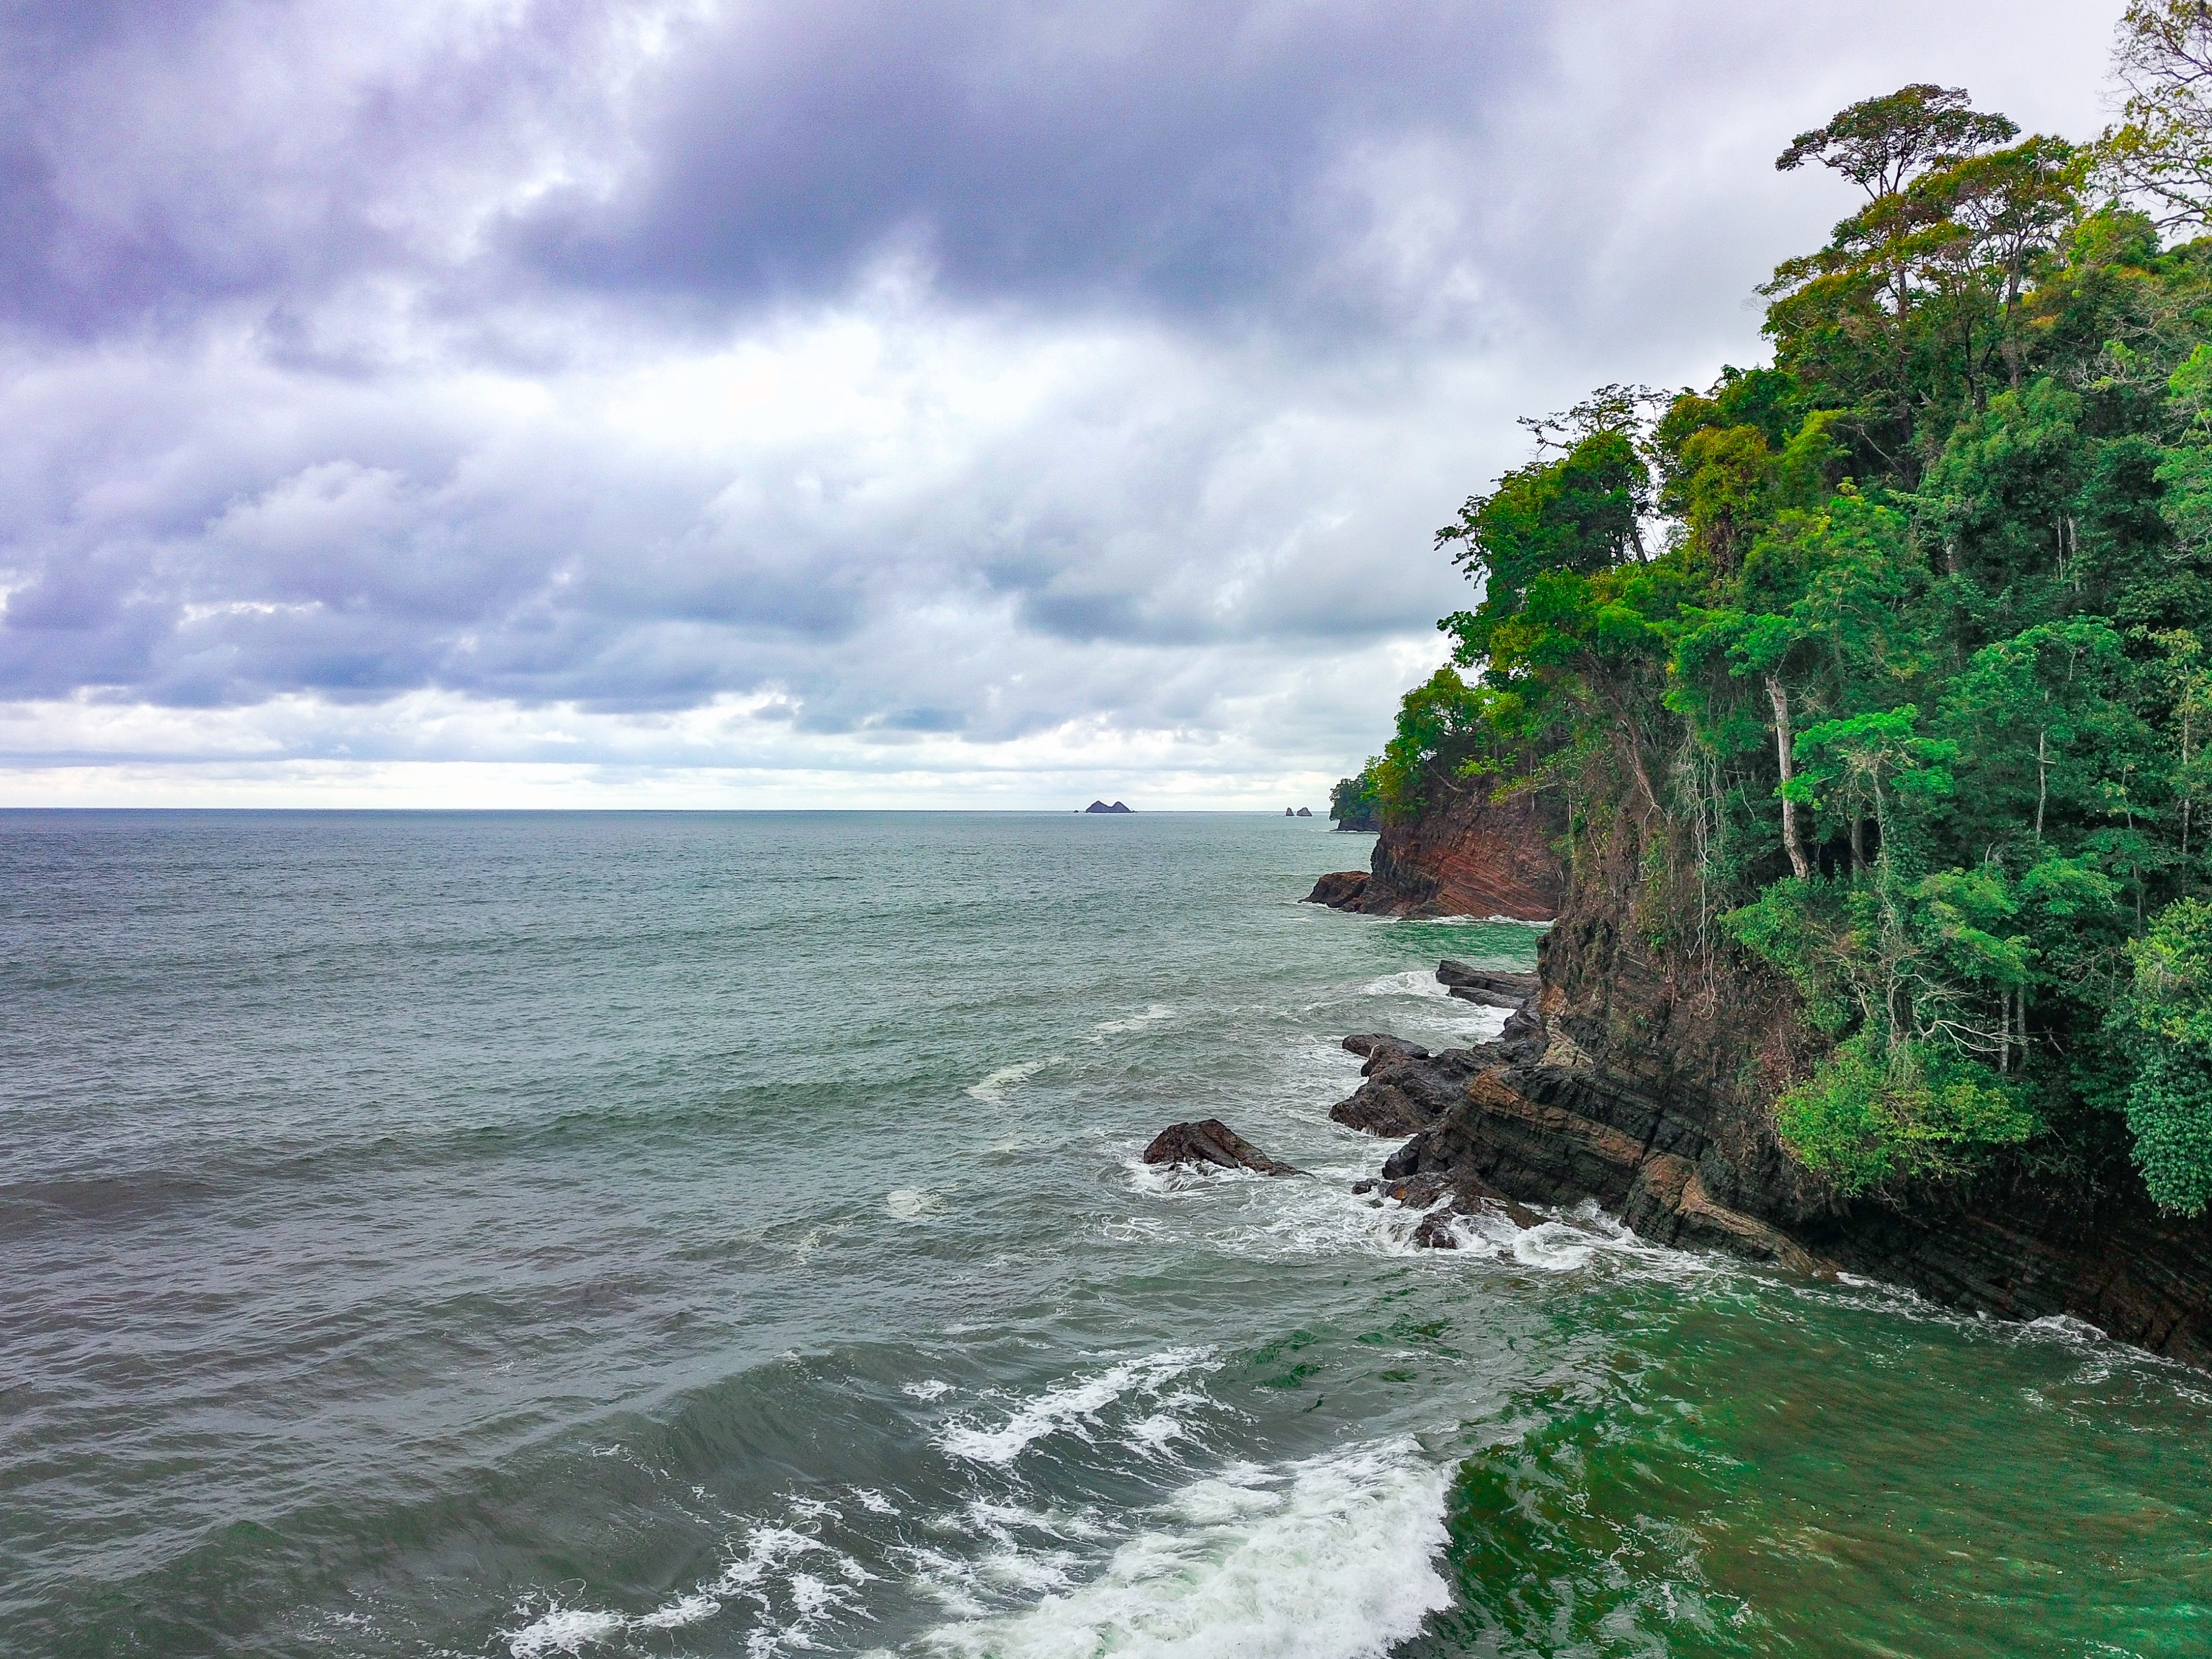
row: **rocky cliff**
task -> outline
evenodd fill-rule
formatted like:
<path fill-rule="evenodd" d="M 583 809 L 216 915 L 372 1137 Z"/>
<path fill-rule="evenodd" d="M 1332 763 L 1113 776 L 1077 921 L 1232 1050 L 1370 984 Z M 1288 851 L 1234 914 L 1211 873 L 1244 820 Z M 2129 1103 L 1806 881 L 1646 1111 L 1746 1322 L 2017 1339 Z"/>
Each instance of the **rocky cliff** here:
<path fill-rule="evenodd" d="M 1355 1127 L 1411 1136 L 1382 1172 L 1428 1201 L 1560 1203 L 1593 1197 L 1644 1235 L 1664 1243 L 1723 1248 L 1803 1272 L 1853 1271 L 1906 1285 L 1948 1304 L 2017 1318 L 2071 1314 L 2125 1341 L 2212 1366 L 2212 1221 L 2161 1217 L 2128 1168 L 2116 1120 L 2097 1167 L 2057 1166 L 2035 1145 L 2001 1157 L 1966 1183 L 1846 1202 L 1793 1162 L 1773 1135 L 1771 1103 L 1820 1054 L 1789 988 L 1718 945 L 1687 950 L 1653 943 L 1670 933 L 1644 908 L 1671 901 L 1649 880 L 1633 824 L 1581 857 L 1540 955 L 1540 988 L 1498 1043 L 1432 1056 L 1370 1036 L 1347 1042 L 1369 1056 L 1366 1083 L 1335 1115 Z M 1440 825 L 1401 839 L 1389 863 L 1394 892 L 1519 890 L 1523 863 L 1485 880 L 1480 864 L 1497 836 L 1457 846 L 1431 867 L 1412 864 L 1439 845 Z"/>
<path fill-rule="evenodd" d="M 1564 887 L 1564 873 L 1554 844 L 1564 827 L 1556 796 L 1534 793 L 1494 799 L 1480 782 L 1437 786 L 1452 792 L 1409 822 L 1382 824 L 1368 870 L 1338 872 L 1321 878 L 1309 901 L 1362 914 L 1431 916 L 1456 915 L 1543 921 L 1557 915 Z"/>

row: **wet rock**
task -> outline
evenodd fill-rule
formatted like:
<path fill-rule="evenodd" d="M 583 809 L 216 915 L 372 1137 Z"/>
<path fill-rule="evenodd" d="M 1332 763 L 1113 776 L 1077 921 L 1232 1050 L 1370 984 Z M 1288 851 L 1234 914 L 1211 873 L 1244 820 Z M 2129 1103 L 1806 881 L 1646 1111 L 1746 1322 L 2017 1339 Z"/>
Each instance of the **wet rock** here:
<path fill-rule="evenodd" d="M 1459 1099 L 1467 1082 L 1491 1060 L 1486 1048 L 1453 1048 L 1433 1054 L 1420 1046 L 1379 1034 L 1346 1038 L 1346 1048 L 1366 1057 L 1360 1089 L 1330 1109 L 1332 1120 L 1351 1127 L 1381 1136 L 1402 1136 L 1431 1126 Z"/>
<path fill-rule="evenodd" d="M 1485 1006 L 1516 1011 L 1533 1001 L 1540 988 L 1537 974 L 1478 969 L 1449 958 L 1440 963 L 1436 976 L 1453 997 Z"/>
<path fill-rule="evenodd" d="M 1552 791 L 1518 791 L 1493 799 L 1480 786 L 1455 790 L 1448 801 L 1399 823 L 1380 823 L 1369 872 L 1356 872 L 1372 878 L 1354 884 L 1327 878 L 1309 900 L 1366 915 L 1504 916 L 1526 921 L 1549 921 L 1558 914 L 1566 872 L 1555 848 L 1565 824 L 1562 799 Z"/>
<path fill-rule="evenodd" d="M 1269 1176 L 1304 1173 L 1272 1158 L 1236 1133 L 1217 1119 L 1175 1123 L 1161 1133 L 1142 1153 L 1142 1161 L 1149 1164 L 1202 1164 L 1224 1168 L 1245 1168 Z"/>
<path fill-rule="evenodd" d="M 1341 1045 L 1346 1051 L 1371 1060 L 1370 1067 L 1363 1068 L 1362 1076 L 1368 1075 L 1372 1058 L 1378 1051 L 1394 1052 L 1418 1060 L 1431 1059 L 1430 1051 L 1421 1045 L 1386 1034 L 1352 1034 L 1343 1038 Z"/>
<path fill-rule="evenodd" d="M 1503 1216 L 1523 1230 L 1539 1224 L 1539 1216 L 1475 1178 L 1456 1178 L 1432 1173 L 1355 1184 L 1353 1190 L 1374 1195 L 1377 1202 L 1390 1200 L 1407 1208 L 1426 1211 L 1411 1238 L 1419 1248 L 1459 1249 L 1455 1223 L 1484 1213 Z"/>
<path fill-rule="evenodd" d="M 1341 909 L 1359 910 L 1361 898 L 1371 878 L 1367 871 L 1349 871 L 1325 874 L 1320 878 L 1304 902 Z"/>
<path fill-rule="evenodd" d="M 1537 1064 L 1549 1043 L 1540 1019 L 1527 1006 L 1510 1016 L 1498 1036 L 1490 1047 L 1498 1050 L 1507 1063 L 1516 1065 Z"/>

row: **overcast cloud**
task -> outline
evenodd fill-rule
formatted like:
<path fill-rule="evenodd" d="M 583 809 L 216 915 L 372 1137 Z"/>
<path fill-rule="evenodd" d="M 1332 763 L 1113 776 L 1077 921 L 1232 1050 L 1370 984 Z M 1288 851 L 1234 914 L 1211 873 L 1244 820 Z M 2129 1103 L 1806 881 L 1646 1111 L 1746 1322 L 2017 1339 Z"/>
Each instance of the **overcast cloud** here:
<path fill-rule="evenodd" d="M 211 4 L 26 0 L 0 21 L 0 803 L 962 805 L 1307 805 L 1381 744 L 1397 692 L 1441 659 L 1433 619 L 1467 597 L 1429 540 L 1467 493 L 1523 455 L 1515 416 L 1563 406 L 1598 382 L 1698 383 L 1761 356 L 1754 286 L 1849 208 L 1845 186 L 1771 167 L 1789 137 L 1844 103 L 1917 79 L 1961 85 L 2034 131 L 2094 131 L 2117 0 L 1872 0 L 1856 7 L 1271 0 L 614 4 L 589 0 L 243 0 Z"/>

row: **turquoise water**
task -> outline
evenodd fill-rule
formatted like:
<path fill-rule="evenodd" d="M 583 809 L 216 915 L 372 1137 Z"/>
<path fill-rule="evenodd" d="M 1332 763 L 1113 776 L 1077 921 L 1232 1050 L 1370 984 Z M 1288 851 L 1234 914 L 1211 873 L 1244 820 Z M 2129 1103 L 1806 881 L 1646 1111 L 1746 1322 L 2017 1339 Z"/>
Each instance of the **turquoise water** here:
<path fill-rule="evenodd" d="M 1436 995 L 1438 957 L 1528 966 L 1535 933 L 1512 924 L 1374 922 L 1296 904 L 1316 872 L 1364 862 L 1368 840 L 1261 816 L 13 814 L 0 814 L 0 1643 L 7 1654 L 738 1655 L 2198 1655 L 2212 1651 L 2212 1381 L 2055 1321 L 2024 1327 L 1956 1317 L 1875 1285 L 1818 1285 L 1644 1244 L 1586 1211 L 1437 1254 L 1407 1248 L 1412 1220 L 1348 1194 L 1388 1149 L 1326 1120 L 1357 1076 L 1340 1036 L 1382 1028 L 1431 1042 L 1486 1035 L 1496 1016 Z M 1158 1174 L 1134 1155 L 1168 1121 L 1214 1115 L 1316 1179 Z"/>

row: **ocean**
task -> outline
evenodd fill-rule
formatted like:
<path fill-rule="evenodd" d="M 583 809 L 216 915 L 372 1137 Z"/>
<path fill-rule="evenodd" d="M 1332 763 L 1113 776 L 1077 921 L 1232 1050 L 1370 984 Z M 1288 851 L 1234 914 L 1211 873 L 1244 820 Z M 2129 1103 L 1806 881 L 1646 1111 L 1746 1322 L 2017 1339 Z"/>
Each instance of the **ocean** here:
<path fill-rule="evenodd" d="M 2196 1656 L 2212 1651 L 2212 1380 L 2059 1319 L 2019 1325 L 1955 1315 L 1876 1283 L 1819 1281 L 1643 1242 L 1589 1207 L 1468 1231 L 1457 1252 L 1411 1249 L 1414 1217 L 1352 1194 L 1391 1148 L 1327 1118 L 1358 1080 L 1346 1033 L 1383 1030 L 1435 1045 L 1491 1035 L 1499 1016 L 1441 996 L 1439 958 L 1528 968 L 1540 932 L 1510 922 L 1383 922 L 1297 904 L 1317 872 L 1364 864 L 1370 839 L 1264 815 L 10 813 L 0 814 L 0 1653 L 29 1655 L 853 1655 L 1346 1659 L 1351 1656 Z M 1169 1122 L 1212 1116 L 1310 1175 L 1281 1179 L 1146 1168 L 1137 1154 Z"/>

